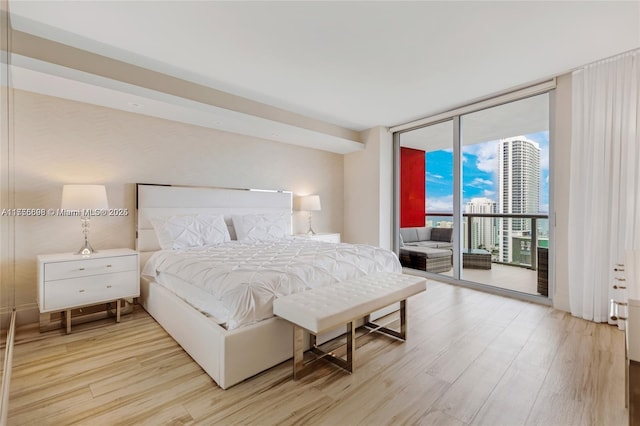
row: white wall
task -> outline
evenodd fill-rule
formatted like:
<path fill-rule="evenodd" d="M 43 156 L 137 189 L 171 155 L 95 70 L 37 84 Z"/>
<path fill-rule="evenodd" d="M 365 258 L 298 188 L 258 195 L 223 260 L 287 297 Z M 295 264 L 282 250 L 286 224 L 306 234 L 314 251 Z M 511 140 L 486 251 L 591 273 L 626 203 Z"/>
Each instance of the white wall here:
<path fill-rule="evenodd" d="M 393 164 L 392 135 L 386 128 L 376 127 L 363 133 L 362 139 L 365 143 L 365 150 L 344 155 L 344 224 L 343 241 L 351 243 L 371 244 L 385 248 L 391 248 L 392 234 L 392 200 Z"/>
<path fill-rule="evenodd" d="M 15 147 L 15 205 L 19 208 L 59 208 L 63 183 L 97 183 L 106 185 L 110 207 L 129 209 L 129 217 L 93 218 L 90 239 L 94 248 L 134 247 L 135 183 L 164 183 L 289 190 L 299 195 L 320 194 L 323 210 L 314 214 L 314 228 L 319 232 L 343 232 L 343 155 L 283 144 L 76 102 L 16 90 L 14 97 Z M 15 299 L 21 323 L 37 320 L 36 297 L 36 254 L 70 252 L 79 249 L 81 242 L 80 219 L 68 217 L 20 218 L 15 219 Z M 294 218 L 295 232 L 306 231 L 306 217 L 297 212 Z M 3 282 L 3 295 L 10 294 L 9 283 Z"/>

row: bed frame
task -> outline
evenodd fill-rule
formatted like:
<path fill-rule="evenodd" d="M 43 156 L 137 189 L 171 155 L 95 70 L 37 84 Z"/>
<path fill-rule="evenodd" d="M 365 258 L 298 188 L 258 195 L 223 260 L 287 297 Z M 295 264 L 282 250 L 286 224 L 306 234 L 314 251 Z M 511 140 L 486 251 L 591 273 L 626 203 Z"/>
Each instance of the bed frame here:
<path fill-rule="evenodd" d="M 221 388 L 225 389 L 292 357 L 293 353 L 293 326 L 284 320 L 274 317 L 252 325 L 229 331 L 222 327 L 158 284 L 141 278 L 141 304 L 153 317 L 212 378 Z M 148 217 L 176 214 L 211 213 L 223 214 L 234 239 L 230 216 L 236 214 L 259 213 L 285 213 L 291 226 L 292 208 L 292 193 L 287 191 L 267 191 L 143 184 L 136 184 L 136 201 L 136 248 L 140 252 L 141 270 L 151 254 L 160 247 Z"/>

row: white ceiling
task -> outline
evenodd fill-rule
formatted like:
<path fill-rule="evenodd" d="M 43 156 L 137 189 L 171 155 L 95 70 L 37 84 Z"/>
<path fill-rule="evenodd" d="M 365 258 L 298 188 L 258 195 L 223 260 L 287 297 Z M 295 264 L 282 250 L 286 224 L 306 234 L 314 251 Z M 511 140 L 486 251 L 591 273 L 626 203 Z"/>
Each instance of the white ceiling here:
<path fill-rule="evenodd" d="M 357 131 L 377 126 L 392 126 L 439 112 L 518 86 L 552 77 L 599 59 L 640 47 L 640 3 L 636 1 L 614 2 L 573 1 L 431 2 L 262 2 L 170 1 L 24 1 L 10 0 L 12 28 L 149 69 Z"/>

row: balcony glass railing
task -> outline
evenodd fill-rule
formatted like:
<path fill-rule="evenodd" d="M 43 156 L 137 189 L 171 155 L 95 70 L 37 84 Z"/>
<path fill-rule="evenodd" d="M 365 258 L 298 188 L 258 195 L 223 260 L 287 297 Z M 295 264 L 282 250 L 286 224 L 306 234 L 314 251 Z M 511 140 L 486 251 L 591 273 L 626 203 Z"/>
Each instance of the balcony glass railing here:
<path fill-rule="evenodd" d="M 461 245 L 463 249 L 484 249 L 491 253 L 492 263 L 496 263 L 536 270 L 539 265 L 539 255 L 545 256 L 548 248 L 549 235 L 548 214 L 511 214 L 489 213 L 463 213 L 463 228 Z M 434 227 L 453 227 L 453 213 L 447 212 L 427 212 L 425 216 L 426 225 Z"/>

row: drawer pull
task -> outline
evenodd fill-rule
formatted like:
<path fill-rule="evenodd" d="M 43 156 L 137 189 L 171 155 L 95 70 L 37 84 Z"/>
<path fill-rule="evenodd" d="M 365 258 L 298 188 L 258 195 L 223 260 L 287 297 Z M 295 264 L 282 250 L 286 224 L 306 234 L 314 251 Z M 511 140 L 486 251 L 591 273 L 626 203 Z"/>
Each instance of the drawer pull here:
<path fill-rule="evenodd" d="M 107 285 L 106 288 L 112 288 L 112 285 Z"/>
<path fill-rule="evenodd" d="M 113 267 L 111 266 L 113 265 L 109 264 L 105 266 L 108 268 Z"/>
<path fill-rule="evenodd" d="M 86 291 L 84 289 L 80 289 L 79 292 L 81 293 Z"/>
<path fill-rule="evenodd" d="M 84 271 L 86 269 L 84 268 L 79 268 L 80 271 Z"/>

